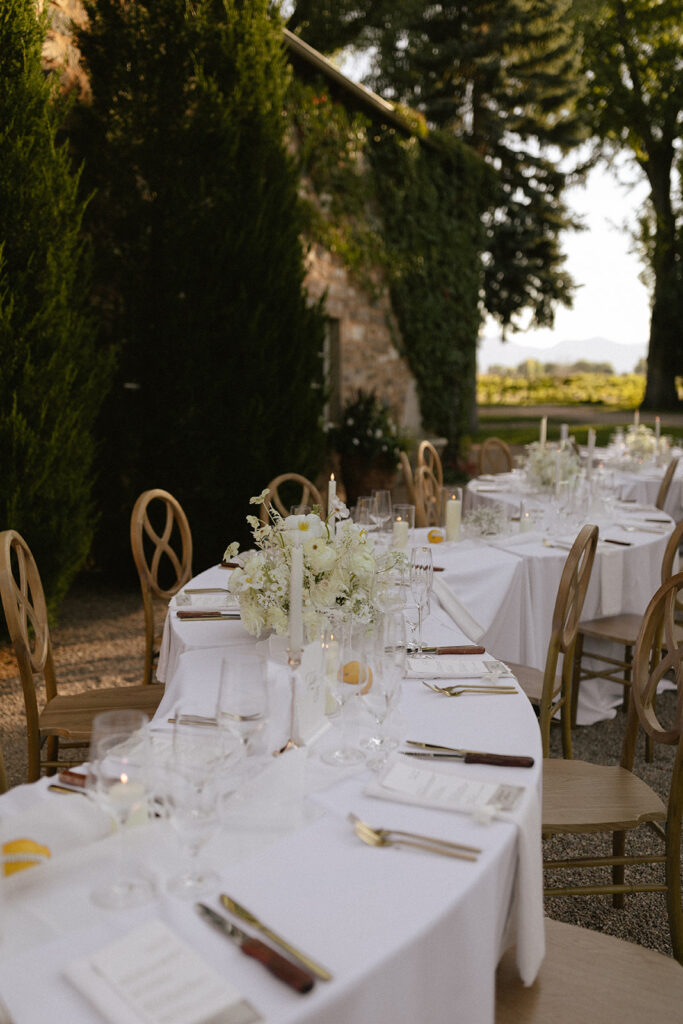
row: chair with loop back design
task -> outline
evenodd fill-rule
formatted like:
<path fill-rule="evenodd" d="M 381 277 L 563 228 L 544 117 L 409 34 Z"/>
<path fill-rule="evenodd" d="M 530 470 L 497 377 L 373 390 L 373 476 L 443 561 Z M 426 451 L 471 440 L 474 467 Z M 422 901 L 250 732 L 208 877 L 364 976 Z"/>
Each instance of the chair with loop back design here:
<path fill-rule="evenodd" d="M 134 709 L 143 711 L 151 717 L 155 712 L 164 691 L 162 686 L 122 686 L 104 689 L 93 688 L 76 694 L 59 695 L 44 592 L 36 563 L 26 542 L 16 531 L 7 530 L 0 533 L 0 595 L 21 678 L 25 707 L 28 750 L 28 782 L 36 781 L 43 770 L 50 774 L 75 760 L 82 760 L 87 751 L 93 718 L 101 712 L 113 709 Z M 38 693 L 44 684 L 46 701 L 39 708 Z M 69 750 L 70 757 L 66 759 L 60 755 Z"/>
<path fill-rule="evenodd" d="M 666 502 L 673 478 L 679 461 L 678 457 L 671 459 L 663 478 L 655 503 L 658 510 L 663 511 Z"/>
<path fill-rule="evenodd" d="M 424 466 L 431 471 L 437 481 L 439 488 L 443 487 L 443 470 L 441 458 L 435 446 L 429 440 L 424 440 L 419 444 L 417 458 L 417 468 Z"/>
<path fill-rule="evenodd" d="M 603 883 L 555 885 L 545 887 L 546 895 L 612 895 L 614 906 L 621 906 L 626 893 L 657 892 L 665 893 L 674 957 L 683 964 L 683 909 L 681 905 L 681 816 L 683 808 L 683 744 L 680 737 L 683 724 L 683 643 L 676 628 L 676 602 L 683 588 L 683 572 L 667 580 L 651 599 L 642 621 L 633 660 L 632 697 L 629 706 L 620 766 L 599 765 L 577 760 L 544 759 L 542 829 L 545 835 L 606 833 L 612 835 L 612 854 L 544 860 L 544 867 L 562 874 L 568 870 L 587 867 L 609 869 L 612 877 Z M 636 744 L 641 727 L 657 743 L 676 747 L 667 804 L 633 772 Z M 627 855 L 626 846 L 627 833 L 649 824 L 663 840 L 663 851 L 650 854 Z M 674 679 L 678 694 L 672 721 L 661 722 L 655 700 L 658 685 L 665 676 Z M 646 864 L 664 866 L 664 881 L 651 880 L 643 869 Z"/>
<path fill-rule="evenodd" d="M 633 652 L 643 616 L 633 613 L 621 613 L 579 623 L 574 656 L 574 674 L 572 686 L 572 725 L 576 724 L 579 691 L 582 680 L 597 678 L 618 682 L 624 687 L 624 698 L 626 702 L 631 684 L 631 672 Z M 675 527 L 667 543 L 661 566 L 661 583 L 665 582 L 673 574 L 677 552 L 683 539 L 683 519 Z M 586 640 L 603 644 L 612 643 L 624 648 L 621 657 L 614 653 L 593 647 L 586 649 Z M 591 659 L 592 667 L 586 667 L 584 661 Z"/>
<path fill-rule="evenodd" d="M 495 1024 L 583 1024 L 592 1020 L 604 1024 L 640 1024 L 644 1021 L 675 1021 L 683 1004 L 683 968 L 673 959 L 663 954 L 610 935 L 546 918 L 546 954 L 538 976 L 533 985 L 525 987 L 519 977 L 514 961 L 514 951 L 507 952 L 499 964 L 496 979 L 496 1001 Z"/>
<path fill-rule="evenodd" d="M 405 451 L 400 451 L 400 463 L 406 494 L 406 499 L 409 504 L 415 504 L 415 491 L 413 470 L 408 456 Z"/>
<path fill-rule="evenodd" d="M 131 515 L 130 534 L 132 553 L 140 581 L 145 616 L 145 639 L 144 684 L 153 682 L 153 671 L 161 631 L 156 629 L 155 602 L 164 602 L 164 612 L 169 600 L 191 579 L 193 546 L 190 527 L 182 506 L 170 493 L 162 489 L 150 489 L 138 496 Z"/>
<path fill-rule="evenodd" d="M 325 511 L 321 494 L 315 485 L 303 475 L 295 473 L 284 473 L 271 480 L 268 486 L 269 493 L 261 506 L 260 518 L 263 523 L 268 522 L 268 511 L 271 503 L 284 518 L 289 515 L 292 506 L 318 506 L 323 516 Z M 284 504 L 287 497 L 288 503 Z"/>
<path fill-rule="evenodd" d="M 513 467 L 512 453 L 506 442 L 496 437 L 490 437 L 483 442 L 480 448 L 478 456 L 478 474 L 497 474 L 511 471 Z"/>
<path fill-rule="evenodd" d="M 578 625 L 593 567 L 598 537 L 598 526 L 587 524 L 580 530 L 565 561 L 558 589 L 553 613 L 551 633 L 544 672 L 529 666 L 508 663 L 511 671 L 516 677 L 531 702 L 538 707 L 544 757 L 549 755 L 551 721 L 559 711 L 561 721 L 563 753 L 569 759 L 572 755 L 571 722 L 571 696 L 573 655 Z M 562 671 L 558 677 L 558 663 L 562 655 Z"/>
<path fill-rule="evenodd" d="M 439 526 L 441 522 L 442 485 L 438 481 L 433 472 L 425 465 L 421 465 L 416 468 L 415 479 L 415 527 L 422 527 Z"/>

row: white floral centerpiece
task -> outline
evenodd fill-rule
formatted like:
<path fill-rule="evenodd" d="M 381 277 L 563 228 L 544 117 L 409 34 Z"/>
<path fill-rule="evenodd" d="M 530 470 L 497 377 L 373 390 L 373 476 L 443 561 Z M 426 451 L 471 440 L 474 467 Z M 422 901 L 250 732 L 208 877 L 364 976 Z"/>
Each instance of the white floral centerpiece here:
<path fill-rule="evenodd" d="M 241 555 L 241 568 L 233 569 L 228 584 L 229 591 L 237 597 L 242 622 L 249 633 L 258 637 L 264 630 L 272 629 L 279 635 L 287 635 L 289 630 L 290 571 L 293 545 L 300 545 L 303 550 L 303 622 L 306 636 L 317 630 L 320 615 L 335 615 L 363 622 L 373 621 L 375 611 L 372 601 L 373 581 L 378 564 L 373 544 L 365 528 L 350 521 L 345 505 L 338 501 L 326 522 L 317 514 L 281 516 L 271 505 L 269 511 L 270 522 L 264 524 L 254 515 L 247 516 L 256 548 Z M 240 547 L 236 542 L 229 545 L 224 556 L 226 561 L 234 560 Z M 266 490 L 260 495 L 249 500 L 251 504 L 261 505 L 268 494 Z"/>
<path fill-rule="evenodd" d="M 626 454 L 633 459 L 643 459 L 651 457 L 657 450 L 657 439 L 653 430 L 645 425 L 630 425 L 628 429 L 624 440 L 625 444 Z"/>
<path fill-rule="evenodd" d="M 510 531 L 510 525 L 507 510 L 500 502 L 482 505 L 466 513 L 463 519 L 463 536 L 470 538 L 475 538 L 485 536 L 499 535 Z"/>
<path fill-rule="evenodd" d="M 559 482 L 570 481 L 579 473 L 580 464 L 574 449 L 567 445 L 559 446 L 535 442 L 527 446 L 526 475 L 528 483 L 532 486 L 544 489 L 554 487 L 559 476 Z"/>

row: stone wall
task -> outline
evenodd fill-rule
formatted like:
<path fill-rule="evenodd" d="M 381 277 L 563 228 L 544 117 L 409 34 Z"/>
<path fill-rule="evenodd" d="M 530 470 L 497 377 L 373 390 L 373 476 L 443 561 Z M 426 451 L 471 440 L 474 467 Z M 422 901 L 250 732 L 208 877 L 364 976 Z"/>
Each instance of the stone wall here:
<path fill-rule="evenodd" d="M 360 388 L 368 391 L 375 390 L 379 398 L 390 406 L 398 424 L 417 435 L 420 431 L 419 407 L 414 380 L 406 361 L 398 352 L 394 341 L 400 339 L 400 333 L 391 309 L 390 299 L 385 291 L 376 299 L 352 279 L 340 258 L 317 245 L 313 245 L 308 256 L 308 271 L 305 284 L 311 299 L 315 301 L 325 294 L 325 310 L 330 319 L 337 322 L 339 335 L 339 382 L 341 402 L 345 403 Z"/>

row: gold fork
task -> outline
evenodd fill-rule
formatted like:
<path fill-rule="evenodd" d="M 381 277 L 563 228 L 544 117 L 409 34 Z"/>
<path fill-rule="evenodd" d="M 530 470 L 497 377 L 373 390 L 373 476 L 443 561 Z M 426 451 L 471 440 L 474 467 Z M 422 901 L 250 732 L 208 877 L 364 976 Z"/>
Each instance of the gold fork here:
<path fill-rule="evenodd" d="M 471 861 L 476 861 L 481 849 L 436 838 L 402 831 L 379 828 L 374 828 L 350 813 L 347 818 L 353 825 L 358 838 L 369 846 L 405 845 L 456 858 Z"/>
<path fill-rule="evenodd" d="M 515 694 L 519 692 L 515 686 L 498 686 L 456 685 L 445 687 L 441 687 L 431 684 L 425 680 L 422 680 L 422 684 L 434 692 L 439 693 L 448 697 L 456 697 L 469 694 L 489 694 L 496 695 Z"/>

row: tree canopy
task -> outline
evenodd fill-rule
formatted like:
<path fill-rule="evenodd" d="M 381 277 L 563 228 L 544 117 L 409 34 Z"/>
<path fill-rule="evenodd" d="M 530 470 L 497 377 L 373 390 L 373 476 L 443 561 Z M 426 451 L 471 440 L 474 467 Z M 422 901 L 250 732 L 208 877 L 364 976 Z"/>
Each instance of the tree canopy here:
<path fill-rule="evenodd" d="M 645 406 L 652 409 L 678 407 L 674 375 L 683 373 L 683 238 L 682 151 L 683 125 L 683 1 L 677 0 L 575 0 L 575 14 L 583 42 L 583 62 L 588 85 L 582 104 L 593 134 L 601 141 L 606 157 L 620 151 L 629 154 L 649 183 L 649 197 L 639 223 L 641 252 L 647 264 L 652 285 L 652 307 Z"/>

